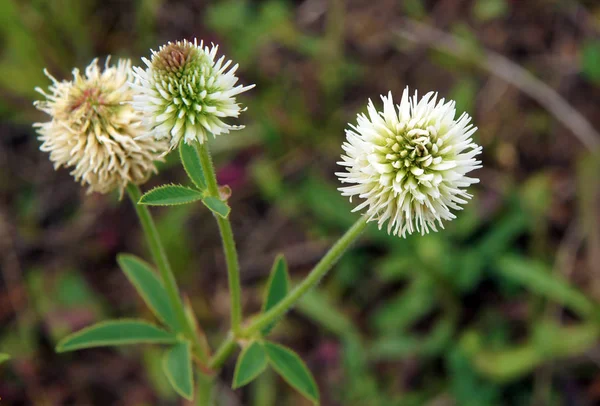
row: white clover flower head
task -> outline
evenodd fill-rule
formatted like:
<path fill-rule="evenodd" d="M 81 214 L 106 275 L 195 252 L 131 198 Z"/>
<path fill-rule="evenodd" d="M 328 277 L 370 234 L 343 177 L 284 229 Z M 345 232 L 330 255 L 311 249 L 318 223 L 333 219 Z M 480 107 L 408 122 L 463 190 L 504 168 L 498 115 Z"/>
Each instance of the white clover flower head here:
<path fill-rule="evenodd" d="M 474 143 L 472 137 L 477 128 L 472 125 L 470 116 L 465 112 L 456 119 L 455 101 L 437 100 L 437 93 L 429 92 L 419 100 L 416 92 L 411 99 L 406 87 L 399 105 L 394 106 L 391 92 L 387 96 L 381 96 L 383 103 L 383 111 L 379 113 L 369 99 L 368 115 L 358 113 L 357 124 L 346 131 L 347 140 L 342 147 L 345 153 L 338 164 L 346 168 L 345 172 L 335 173 L 343 184 L 352 184 L 339 188 L 343 196 L 358 197 L 364 200 L 352 211 L 357 211 L 366 207 L 367 221 L 377 221 L 379 228 L 388 220 L 387 232 L 404 237 L 416 231 L 424 234 L 444 227 L 442 220 L 451 220 L 456 217 L 450 210 L 460 210 L 472 196 L 464 189 L 480 180 L 465 175 L 481 166 L 481 162 L 475 158 L 482 151 L 481 147 Z"/>
<path fill-rule="evenodd" d="M 134 110 L 131 104 L 133 92 L 127 84 L 132 78 L 131 64 L 129 60 L 120 60 L 112 66 L 108 57 L 103 71 L 95 58 L 82 74 L 78 69 L 73 69 L 73 79 L 69 81 L 59 81 L 45 71 L 52 82 L 47 93 L 39 87 L 35 89 L 45 96 L 45 100 L 33 102 L 36 108 L 46 113 L 51 117 L 50 121 L 34 124 L 42 143 L 40 150 L 50 153 L 50 158 L 56 170 L 60 167 L 72 168 L 71 175 L 83 185 L 87 183 L 89 192 L 107 193 L 116 189 L 122 194 L 124 189 L 129 182 L 136 184 L 144 183 L 156 169 L 154 163 L 166 149 L 166 143 L 153 140 L 139 140 L 135 138 L 144 133 L 140 114 Z"/>
<path fill-rule="evenodd" d="M 134 74 L 140 82 L 131 84 L 137 93 L 134 97 L 134 107 L 144 113 L 144 120 L 150 130 L 147 135 L 158 139 L 169 138 L 171 149 L 175 148 L 183 138 L 187 144 L 194 142 L 204 143 L 207 139 L 207 134 L 219 135 L 244 128 L 242 126 L 226 124 L 223 120 L 232 117 L 237 118 L 243 110 L 234 97 L 254 87 L 254 85 L 245 86 L 237 85 L 238 79 L 235 75 L 238 65 L 230 66 L 233 61 L 226 61 L 223 55 L 216 61 L 218 46 L 203 46 L 203 42 L 183 40 L 161 46 L 158 52 L 152 51 L 151 60 L 142 58 L 147 68 L 134 67 Z"/>

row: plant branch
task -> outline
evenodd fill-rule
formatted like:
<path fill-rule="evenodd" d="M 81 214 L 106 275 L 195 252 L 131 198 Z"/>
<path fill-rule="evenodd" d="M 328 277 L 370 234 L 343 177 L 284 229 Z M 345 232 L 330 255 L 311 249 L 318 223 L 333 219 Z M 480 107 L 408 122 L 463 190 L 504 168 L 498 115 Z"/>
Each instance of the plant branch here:
<path fill-rule="evenodd" d="M 318 284 L 322 278 L 333 266 L 354 241 L 358 238 L 367 226 L 367 217 L 361 216 L 347 232 L 338 240 L 321 260 L 313 269 L 308 276 L 274 307 L 251 322 L 243 331 L 243 336 L 250 336 L 278 319 L 286 313 L 305 293 Z"/>
<path fill-rule="evenodd" d="M 238 257 L 233 233 L 229 219 L 215 215 L 220 232 L 226 261 L 228 276 L 229 289 L 231 301 L 231 329 L 237 336 L 240 332 L 242 316 L 241 295 L 241 286 Z M 207 145 L 205 144 L 197 144 L 198 153 L 203 171 L 207 182 L 208 194 L 213 197 L 220 199 L 219 191 L 215 171 Z"/>
<path fill-rule="evenodd" d="M 333 266 L 350 246 L 361 234 L 367 226 L 366 216 L 361 216 L 354 224 L 330 249 L 317 265 L 313 269 L 306 278 L 275 306 L 270 310 L 254 319 L 246 328 L 241 331 L 242 337 L 247 337 L 259 331 L 266 326 L 277 320 L 293 307 L 302 296 L 308 291 L 317 285 L 324 276 Z M 227 338 L 216 351 L 215 355 L 211 359 L 208 366 L 213 369 L 219 369 L 234 350 L 236 346 L 236 342 L 235 338 L 240 336 L 230 333 Z"/>
<path fill-rule="evenodd" d="M 128 194 L 133 204 L 141 224 L 154 262 L 158 268 L 170 302 L 183 329 L 186 337 L 193 343 L 192 347 L 196 356 L 203 364 L 207 363 L 209 355 L 205 347 L 200 343 L 199 339 L 186 315 L 185 311 L 174 276 L 155 224 L 149 210 L 146 206 L 137 204 L 141 197 L 141 192 L 138 186 L 130 184 L 127 187 Z"/>
<path fill-rule="evenodd" d="M 234 336 L 230 333 L 217 350 L 214 355 L 209 362 L 209 367 L 214 370 L 220 369 L 225 362 L 236 347 L 236 342 Z"/>

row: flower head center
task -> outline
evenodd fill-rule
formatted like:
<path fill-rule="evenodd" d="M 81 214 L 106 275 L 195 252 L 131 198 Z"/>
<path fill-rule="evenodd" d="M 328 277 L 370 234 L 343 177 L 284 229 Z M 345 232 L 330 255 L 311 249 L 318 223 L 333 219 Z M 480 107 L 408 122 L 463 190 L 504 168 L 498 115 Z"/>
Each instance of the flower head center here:
<path fill-rule="evenodd" d="M 190 43 L 169 43 L 169 44 L 161 48 L 152 60 L 153 66 L 158 72 L 172 73 L 178 76 L 182 75 L 186 69 L 193 61 L 196 57 L 197 51 L 195 47 Z"/>
<path fill-rule="evenodd" d="M 418 168 L 424 170 L 436 161 L 441 161 L 441 157 L 439 157 L 440 148 L 443 144 L 443 139 L 439 137 L 435 127 L 429 125 L 429 127 L 404 129 L 394 132 L 386 138 L 385 145 L 380 151 L 384 157 L 384 163 L 388 164 L 397 170 Z"/>
<path fill-rule="evenodd" d="M 70 104 L 69 108 L 69 112 L 72 113 L 79 109 L 84 109 L 86 112 L 91 111 L 95 111 L 101 106 L 105 105 L 105 101 L 103 97 L 100 89 L 96 87 L 91 87 L 81 90 L 77 89 L 74 95 L 73 100 Z"/>

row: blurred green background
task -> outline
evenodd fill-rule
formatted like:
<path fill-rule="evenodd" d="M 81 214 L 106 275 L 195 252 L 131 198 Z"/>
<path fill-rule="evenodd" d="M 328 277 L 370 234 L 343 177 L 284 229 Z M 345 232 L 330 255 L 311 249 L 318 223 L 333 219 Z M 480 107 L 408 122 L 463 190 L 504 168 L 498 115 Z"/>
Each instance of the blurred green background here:
<path fill-rule="evenodd" d="M 165 41 L 193 37 L 220 44 L 220 52 L 240 64 L 241 82 L 258 86 L 238 99 L 249 108 L 241 117 L 247 128 L 212 142 L 220 182 L 232 186 L 232 219 L 241 257 L 245 315 L 259 310 L 266 277 L 276 253 L 285 253 L 294 279 L 302 277 L 357 216 L 336 190 L 339 185 L 334 176 L 346 125 L 373 99 L 390 90 L 398 97 L 405 86 L 424 92 L 435 90 L 475 117 L 476 141 L 485 148 L 474 200 L 444 231 L 424 237 L 394 238 L 372 227 L 322 283 L 274 330 L 274 338 L 299 352 L 315 375 L 325 405 L 460 405 L 600 405 L 600 156 L 598 152 L 600 118 L 600 4 L 593 0 L 394 0 L 216 1 L 186 0 L 0 0 L 0 350 L 13 356 L 0 365 L 0 405 L 183 405 L 168 386 L 160 369 L 160 354 L 152 347 L 90 350 L 58 355 L 52 350 L 59 337 L 106 317 L 151 316 L 117 267 L 115 254 L 126 251 L 148 257 L 131 204 L 114 196 L 86 195 L 63 168 L 55 173 L 30 124 L 48 119 L 32 107 L 36 86 L 48 87 L 44 66 L 57 78 L 69 78 L 72 67 L 84 68 L 95 56 L 130 56 L 135 64 Z M 222 338 L 228 327 L 228 298 L 225 268 L 214 221 L 200 205 L 154 210 L 177 276 L 212 344 Z M 234 366 L 232 358 L 219 378 L 219 404 L 264 406 L 308 404 L 274 374 L 264 374 L 256 383 L 236 391 L 229 389 Z M 184 173 L 173 154 L 144 189 L 166 182 L 186 182 Z"/>

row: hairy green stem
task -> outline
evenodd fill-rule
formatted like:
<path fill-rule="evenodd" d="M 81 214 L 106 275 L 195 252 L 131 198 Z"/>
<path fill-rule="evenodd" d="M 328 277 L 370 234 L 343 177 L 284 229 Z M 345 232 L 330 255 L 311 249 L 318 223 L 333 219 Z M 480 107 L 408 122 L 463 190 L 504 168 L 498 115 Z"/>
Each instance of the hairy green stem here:
<path fill-rule="evenodd" d="M 159 271 L 170 301 L 180 324 L 184 330 L 184 334 L 193 344 L 194 353 L 203 364 L 207 363 L 209 355 L 204 347 L 200 342 L 198 337 L 188 319 L 184 308 L 174 276 L 155 224 L 149 210 L 146 206 L 138 204 L 141 196 L 141 192 L 138 185 L 128 184 L 127 189 L 128 194 L 134 206 L 146 238 L 153 259 Z"/>
<path fill-rule="evenodd" d="M 209 368 L 216 370 L 220 369 L 230 355 L 236 348 L 236 342 L 234 336 L 230 333 L 227 338 L 223 341 L 211 359 L 209 363 Z"/>
<path fill-rule="evenodd" d="M 226 261 L 228 276 L 229 289 L 231 301 L 231 328 L 236 336 L 240 334 L 242 316 L 241 295 L 241 285 L 238 258 L 233 233 L 229 219 L 215 215 L 219 228 Z M 213 197 L 220 198 L 218 185 L 214 168 L 207 145 L 203 144 L 197 144 L 197 148 L 201 164 L 207 183 L 208 194 Z"/>
<path fill-rule="evenodd" d="M 275 306 L 249 323 L 247 327 L 241 331 L 241 337 L 247 337 L 251 336 L 278 319 L 294 306 L 301 297 L 308 291 L 317 285 L 324 276 L 335 264 L 343 254 L 361 234 L 367 226 L 366 216 L 362 216 L 331 248 L 303 281 L 298 285 Z M 240 337 L 240 335 L 235 335 L 230 334 L 217 350 L 209 363 L 209 367 L 216 370 L 221 367 L 235 348 L 235 336 Z"/>
<path fill-rule="evenodd" d="M 276 305 L 268 311 L 255 319 L 243 330 L 243 336 L 249 336 L 257 332 L 277 320 L 287 312 L 305 293 L 318 284 L 323 277 L 332 267 L 349 247 L 361 234 L 367 226 L 366 216 L 361 216 L 347 232 L 337 241 L 303 281 L 298 285 Z"/>
<path fill-rule="evenodd" d="M 215 391 L 216 377 L 213 375 L 199 374 L 197 381 L 196 406 L 215 406 Z"/>

